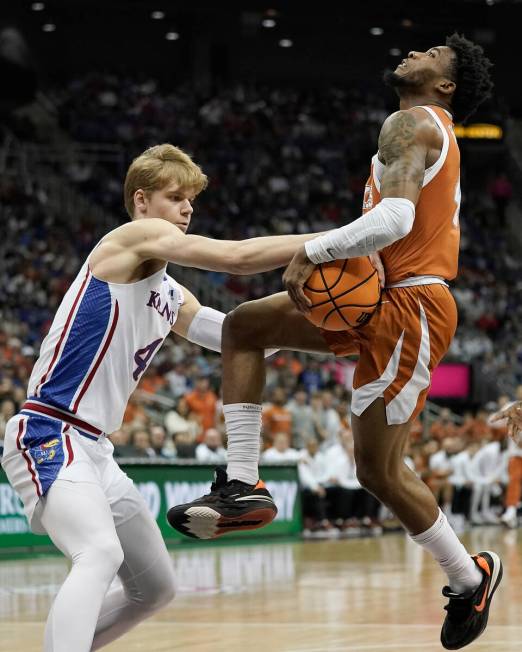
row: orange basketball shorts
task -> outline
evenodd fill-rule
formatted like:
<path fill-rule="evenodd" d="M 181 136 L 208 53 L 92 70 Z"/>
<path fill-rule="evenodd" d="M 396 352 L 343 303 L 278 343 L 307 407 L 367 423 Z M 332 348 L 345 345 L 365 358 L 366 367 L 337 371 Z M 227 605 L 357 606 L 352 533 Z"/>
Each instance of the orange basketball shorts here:
<path fill-rule="evenodd" d="M 342 332 L 322 331 L 331 351 L 338 356 L 359 355 L 353 383 L 352 412 L 359 417 L 379 396 L 384 398 L 388 425 L 405 423 L 414 419 L 424 407 L 433 371 L 448 350 L 457 325 L 457 310 L 455 302 L 447 286 L 440 284 L 431 284 L 397 288 L 388 288 L 383 293 L 381 303 L 367 324 L 357 329 Z"/>

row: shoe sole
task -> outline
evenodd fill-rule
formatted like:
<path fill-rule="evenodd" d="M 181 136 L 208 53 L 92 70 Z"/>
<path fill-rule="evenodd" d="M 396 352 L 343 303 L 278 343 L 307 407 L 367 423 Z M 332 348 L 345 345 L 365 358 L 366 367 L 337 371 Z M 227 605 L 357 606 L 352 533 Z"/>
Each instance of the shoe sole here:
<path fill-rule="evenodd" d="M 486 554 L 492 558 L 493 562 L 493 572 L 490 583 L 493 588 L 491 590 L 487 600 L 487 604 L 485 610 L 485 615 L 483 625 L 477 636 L 472 640 L 476 640 L 485 630 L 488 622 L 490 605 L 494 594 L 498 587 L 503 577 L 503 566 L 499 557 L 495 552 L 485 551 L 478 554 L 482 556 Z"/>
<path fill-rule="evenodd" d="M 275 506 L 255 509 L 242 516 L 224 516 L 216 510 L 206 506 L 192 506 L 185 510 L 176 513 L 174 508 L 168 512 L 168 521 L 172 527 L 188 537 L 206 540 L 215 539 L 232 532 L 258 529 L 264 527 L 272 522 L 277 514 Z"/>

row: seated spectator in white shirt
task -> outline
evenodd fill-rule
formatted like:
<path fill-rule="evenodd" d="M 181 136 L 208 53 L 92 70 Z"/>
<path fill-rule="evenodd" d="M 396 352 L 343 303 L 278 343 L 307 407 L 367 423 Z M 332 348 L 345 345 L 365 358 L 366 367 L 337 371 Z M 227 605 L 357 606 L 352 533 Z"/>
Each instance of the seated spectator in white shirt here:
<path fill-rule="evenodd" d="M 470 477 L 473 484 L 473 491 L 471 503 L 471 519 L 474 524 L 497 523 L 498 519 L 490 507 L 491 496 L 500 495 L 508 480 L 507 474 L 509 454 L 508 449 L 508 437 L 498 441 L 494 441 L 484 446 L 474 455 L 469 468 Z"/>
<path fill-rule="evenodd" d="M 431 455 L 429 459 L 429 469 L 431 473 L 431 481 L 430 486 L 438 503 L 442 505 L 442 510 L 447 516 L 451 516 L 452 512 L 451 510 L 453 499 L 454 490 L 453 486 L 449 480 L 450 476 L 453 472 L 451 461 L 451 456 L 454 455 L 458 447 L 456 443 L 456 437 L 446 437 L 442 440 L 441 449 Z"/>
<path fill-rule="evenodd" d="M 226 452 L 223 446 L 221 433 L 216 428 L 208 428 L 205 433 L 203 442 L 197 446 L 195 453 L 197 461 L 203 463 L 218 464 L 226 461 Z"/>
<path fill-rule="evenodd" d="M 283 432 L 279 432 L 274 434 L 273 442 L 273 446 L 264 452 L 261 457 L 261 462 L 295 462 L 299 460 L 301 454 L 295 449 L 290 447 L 290 434 Z"/>
<path fill-rule="evenodd" d="M 298 465 L 299 480 L 301 487 L 302 506 L 304 521 L 304 529 L 307 533 L 313 530 L 322 529 L 328 523 L 326 511 L 326 491 L 322 484 L 326 477 L 327 471 L 325 456 L 319 449 L 319 443 L 315 437 L 307 440 L 305 450 L 301 452 L 301 458 Z"/>
<path fill-rule="evenodd" d="M 325 457 L 327 470 L 326 479 L 323 483 L 326 489 L 329 506 L 330 519 L 344 527 L 350 527 L 353 521 L 363 521 L 365 525 L 375 526 L 380 505 L 377 499 L 363 488 L 357 478 L 354 454 L 354 442 L 351 428 L 344 428 L 340 434 L 340 443 L 329 448 L 325 453 Z"/>
<path fill-rule="evenodd" d="M 289 401 L 286 407 L 290 412 L 292 416 L 292 436 L 294 444 L 298 448 L 303 448 L 308 440 L 315 436 L 315 429 L 313 421 L 313 414 L 311 406 L 308 403 L 308 396 L 305 390 L 298 390 L 291 401 Z"/>

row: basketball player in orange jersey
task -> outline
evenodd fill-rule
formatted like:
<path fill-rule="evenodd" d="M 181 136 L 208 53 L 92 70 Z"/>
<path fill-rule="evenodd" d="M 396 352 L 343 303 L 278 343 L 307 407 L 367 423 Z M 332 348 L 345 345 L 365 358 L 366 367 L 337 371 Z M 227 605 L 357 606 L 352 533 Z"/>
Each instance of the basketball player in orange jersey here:
<path fill-rule="evenodd" d="M 247 495 L 229 487 L 241 480 L 255 491 L 261 422 L 261 400 L 265 379 L 263 350 L 272 347 L 322 353 L 332 351 L 337 355 L 359 354 L 352 399 L 352 421 L 358 480 L 396 514 L 414 541 L 432 554 L 450 580 L 442 593 L 449 599 L 440 641 L 446 649 L 460 649 L 477 638 L 486 627 L 490 603 L 502 576 L 502 563 L 495 553 L 483 552 L 471 557 L 456 536 L 427 486 L 404 464 L 404 453 L 413 420 L 423 408 L 433 370 L 447 351 L 457 324 L 457 310 L 446 281 L 456 277 L 458 260 L 460 185 L 459 150 L 453 130 L 453 118 L 463 120 L 491 93 L 490 63 L 479 46 L 456 34 L 446 39 L 446 45 L 412 53 L 384 79 L 398 92 L 401 109 L 387 118 L 382 127 L 365 194 L 363 216 L 346 226 L 327 233 L 303 245 L 285 271 L 284 280 L 288 292 L 244 304 L 228 315 L 223 329 L 224 407 L 228 438 L 228 479 L 221 474 L 209 495 L 169 511 L 170 524 L 186 534 L 211 538 L 230 530 L 257 527 Z M 302 290 L 316 263 L 371 255 L 380 250 L 387 281 L 380 305 L 367 325 L 345 332 L 321 332 L 304 317 L 310 305 Z"/>

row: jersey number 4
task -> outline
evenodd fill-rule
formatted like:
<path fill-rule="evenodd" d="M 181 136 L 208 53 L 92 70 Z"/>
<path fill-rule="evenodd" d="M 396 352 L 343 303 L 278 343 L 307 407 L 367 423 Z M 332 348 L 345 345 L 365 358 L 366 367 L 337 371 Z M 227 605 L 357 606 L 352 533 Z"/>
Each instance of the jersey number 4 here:
<path fill-rule="evenodd" d="M 154 341 L 147 346 L 136 351 L 134 355 L 134 361 L 137 365 L 133 372 L 133 377 L 134 381 L 138 381 L 139 376 L 144 372 L 157 347 L 161 344 L 162 340 L 161 338 Z"/>

